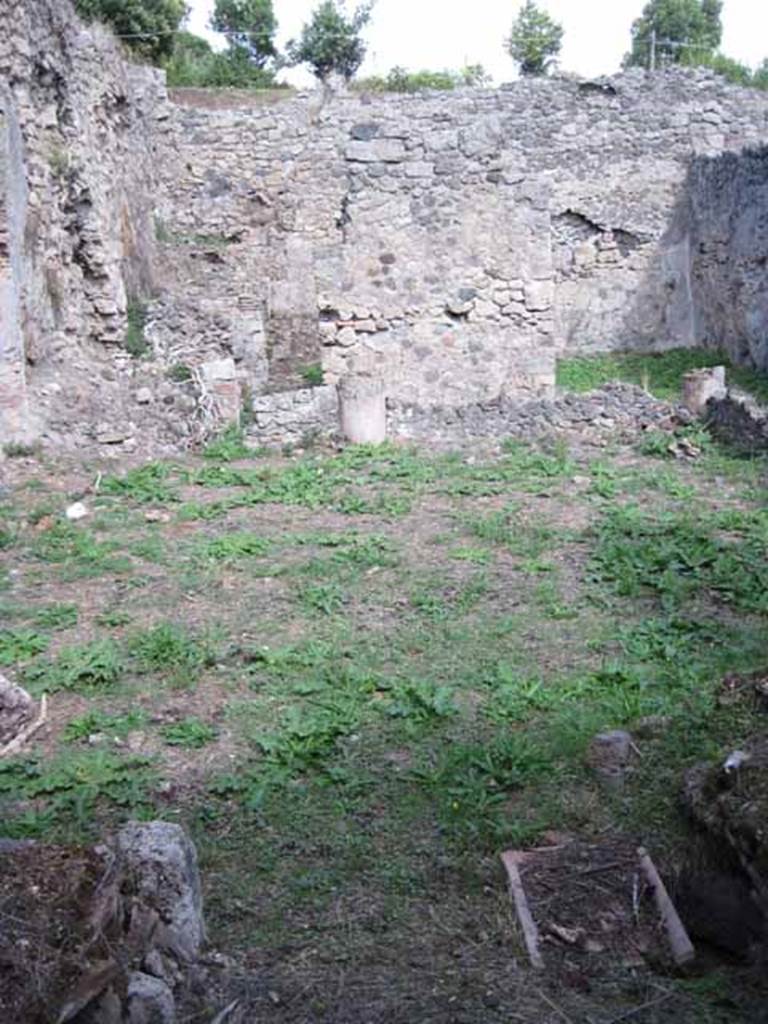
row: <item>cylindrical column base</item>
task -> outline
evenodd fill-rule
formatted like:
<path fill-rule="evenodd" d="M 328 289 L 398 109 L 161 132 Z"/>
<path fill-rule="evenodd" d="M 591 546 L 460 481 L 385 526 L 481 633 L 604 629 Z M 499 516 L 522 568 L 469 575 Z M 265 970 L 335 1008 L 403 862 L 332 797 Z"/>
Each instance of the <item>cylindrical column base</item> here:
<path fill-rule="evenodd" d="M 380 444 L 386 440 L 386 401 L 383 379 L 374 375 L 356 375 L 343 378 L 338 385 L 339 409 L 342 434 L 349 442 L 363 444 Z"/>
<path fill-rule="evenodd" d="M 726 392 L 725 366 L 716 366 L 709 368 L 696 370 L 685 374 L 683 378 L 682 399 L 683 405 L 692 413 L 697 416 L 701 416 L 705 413 L 707 404 L 710 398 L 723 398 Z"/>

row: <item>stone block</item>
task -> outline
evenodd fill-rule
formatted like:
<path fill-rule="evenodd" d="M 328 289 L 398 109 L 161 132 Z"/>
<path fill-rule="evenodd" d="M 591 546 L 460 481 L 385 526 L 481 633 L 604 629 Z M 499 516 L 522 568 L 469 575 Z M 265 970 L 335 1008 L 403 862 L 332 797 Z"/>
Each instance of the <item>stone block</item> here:
<path fill-rule="evenodd" d="M 353 162 L 374 163 L 378 162 L 389 163 L 397 163 L 403 161 L 406 156 L 405 146 L 401 140 L 388 138 L 375 138 L 367 141 L 356 140 L 347 144 L 345 151 L 346 159 Z"/>
<path fill-rule="evenodd" d="M 550 280 L 544 281 L 531 281 L 526 283 L 524 291 L 525 293 L 525 303 L 526 309 L 532 312 L 550 310 L 553 304 L 554 294 L 554 283 Z"/>
<path fill-rule="evenodd" d="M 147 822 L 130 822 L 121 828 L 116 837 L 117 851 L 132 889 L 143 905 L 156 911 L 164 925 L 165 942 L 177 956 L 192 961 L 199 953 L 205 938 L 205 928 L 202 913 L 202 896 L 195 847 L 180 825 L 159 821 Z"/>

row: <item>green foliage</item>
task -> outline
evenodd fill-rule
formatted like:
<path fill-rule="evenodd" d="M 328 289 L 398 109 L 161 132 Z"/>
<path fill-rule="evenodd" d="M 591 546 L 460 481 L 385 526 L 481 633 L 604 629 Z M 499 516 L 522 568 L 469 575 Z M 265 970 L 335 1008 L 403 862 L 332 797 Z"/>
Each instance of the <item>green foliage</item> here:
<path fill-rule="evenodd" d="M 15 818 L 5 815 L 4 834 L 13 837 L 45 836 L 54 824 L 77 824 L 83 827 L 100 808 L 117 807 L 134 816 L 146 805 L 148 787 L 155 779 L 148 758 L 135 756 L 123 757 L 103 751 L 76 753 L 68 751 L 66 755 L 46 764 L 30 760 L 17 760 L 0 763 L 0 799 L 21 798 L 33 802 L 42 809 L 31 815 Z"/>
<path fill-rule="evenodd" d="M 34 622 L 40 628 L 57 630 L 69 628 L 77 624 L 79 612 L 76 604 L 58 603 L 41 608 L 35 613 Z"/>
<path fill-rule="evenodd" d="M 305 384 L 310 387 L 314 387 L 321 386 L 324 382 L 323 366 L 319 363 L 315 363 L 303 367 L 300 371 L 301 376 Z"/>
<path fill-rule="evenodd" d="M 95 621 L 98 625 L 109 627 L 118 627 L 126 625 L 132 621 L 132 616 L 126 612 L 120 609 L 110 609 L 96 616 Z"/>
<path fill-rule="evenodd" d="M 753 87 L 764 90 L 768 90 L 768 58 L 765 58 L 759 67 L 754 72 L 751 83 Z"/>
<path fill-rule="evenodd" d="M 725 364 L 729 380 L 761 400 L 768 401 L 768 375 L 732 365 L 722 351 L 706 349 L 674 349 L 660 354 L 615 353 L 602 353 L 590 356 L 579 356 L 560 359 L 557 365 L 557 386 L 567 391 L 582 392 L 593 390 L 611 381 L 617 380 L 644 386 L 657 397 L 669 400 L 679 399 L 683 374 L 695 369 Z"/>
<path fill-rule="evenodd" d="M 623 61 L 625 67 L 639 66 L 649 68 L 652 60 L 653 36 L 655 32 L 655 55 L 656 67 L 678 64 L 693 66 L 709 62 L 714 58 L 722 37 L 722 24 L 721 20 L 722 0 L 648 0 L 641 15 L 632 25 L 632 48 Z"/>
<path fill-rule="evenodd" d="M 48 646 L 47 638 L 30 629 L 0 630 L 0 665 L 11 665 L 28 660 L 45 651 Z"/>
<path fill-rule="evenodd" d="M 47 562 L 62 563 L 62 574 L 69 579 L 93 577 L 110 573 L 123 573 L 131 569 L 131 562 L 123 556 L 116 554 L 116 543 L 109 541 L 98 541 L 90 531 L 81 526 L 62 521 L 55 524 L 37 536 L 29 549 L 34 557 Z"/>
<path fill-rule="evenodd" d="M 312 12 L 310 21 L 303 26 L 299 41 L 290 40 L 287 46 L 287 54 L 291 64 L 308 64 L 318 79 L 325 81 L 333 72 L 338 74 L 348 81 L 354 76 L 365 58 L 366 48 L 360 34 L 370 20 L 373 3 L 367 1 L 357 8 L 351 17 L 347 17 L 342 0 L 323 0 Z"/>
<path fill-rule="evenodd" d="M 123 38 L 125 43 L 139 55 L 157 64 L 172 51 L 175 34 L 187 12 L 186 0 L 75 0 L 75 7 L 78 14 L 88 21 L 99 21 L 109 26 L 116 35 Z"/>
<path fill-rule="evenodd" d="M 39 659 L 28 666 L 22 674 L 26 682 L 35 685 L 38 690 L 50 693 L 65 690 L 84 692 L 109 688 L 115 685 L 123 674 L 125 664 L 117 647 L 111 639 L 101 639 L 88 643 L 63 647 L 53 661 Z"/>
<path fill-rule="evenodd" d="M 141 503 L 164 504 L 177 500 L 177 496 L 169 484 L 170 468 L 166 463 L 151 462 L 128 471 L 121 477 L 108 476 L 102 481 L 101 488 L 104 494 L 126 497 Z"/>
<path fill-rule="evenodd" d="M 135 358 L 139 358 L 149 353 L 149 345 L 145 336 L 145 329 L 147 318 L 147 307 L 145 303 L 138 300 L 131 300 L 127 308 L 127 327 L 123 345 L 124 349 Z"/>
<path fill-rule="evenodd" d="M 182 747 L 188 749 L 198 749 L 215 740 L 217 734 L 214 727 L 195 718 L 188 718 L 181 721 L 168 725 L 161 730 L 161 734 L 164 740 L 168 745 Z"/>
<path fill-rule="evenodd" d="M 528 76 L 546 75 L 553 66 L 561 49 L 564 32 L 563 27 L 554 20 L 532 0 L 526 0 L 513 24 L 511 34 L 506 43 L 507 52 L 518 65 L 521 75 Z"/>
<path fill-rule="evenodd" d="M 503 836 L 508 834 L 510 827 L 504 807 L 514 792 L 539 779 L 554 767 L 551 755 L 533 739 L 521 734 L 513 733 L 494 737 L 485 742 L 455 743 L 448 745 L 435 766 L 422 774 L 423 781 L 433 793 L 438 805 L 441 823 L 448 833 L 485 848 L 495 846 Z"/>
<path fill-rule="evenodd" d="M 428 681 L 416 681 L 397 684 L 392 690 L 390 702 L 385 706 L 386 714 L 392 718 L 405 719 L 414 724 L 424 725 L 436 720 L 454 717 L 458 712 L 454 692 L 451 687 Z"/>
<path fill-rule="evenodd" d="M 39 455 L 41 451 L 41 447 L 38 442 L 32 443 L 26 443 L 18 441 L 11 441 L 3 444 L 2 449 L 4 454 L 9 458 L 30 458 Z"/>
<path fill-rule="evenodd" d="M 135 634 L 128 640 L 128 651 L 136 661 L 140 670 L 159 672 L 167 675 L 175 685 L 187 685 L 195 681 L 203 668 L 213 662 L 214 654 L 210 646 L 206 641 L 193 637 L 186 628 L 172 623 L 161 623 L 153 627 Z"/>
<path fill-rule="evenodd" d="M 98 710 L 92 710 L 81 716 L 73 719 L 64 727 L 63 738 L 65 742 L 72 743 L 88 739 L 91 735 L 100 734 L 121 739 L 125 739 L 133 731 L 142 727 L 146 721 L 146 713 L 141 710 L 131 710 L 121 714 L 106 713 Z"/>
<path fill-rule="evenodd" d="M 709 68 L 726 79 L 730 83 L 741 86 L 752 86 L 754 82 L 753 74 L 750 67 L 721 53 L 718 53 L 701 60 L 701 65 Z"/>
<path fill-rule="evenodd" d="M 276 56 L 274 40 L 277 29 L 277 23 L 274 13 L 272 0 L 215 0 L 214 8 L 210 23 L 212 29 L 226 36 L 231 50 L 242 50 L 250 62 L 258 69 L 263 68 L 268 60 Z"/>
<path fill-rule="evenodd" d="M 710 434 L 701 426 L 681 428 L 671 432 L 656 430 L 650 430 L 643 434 L 637 449 L 643 454 L 654 457 L 667 458 L 675 458 L 675 443 L 684 439 L 703 452 L 712 448 L 713 442 Z"/>
<path fill-rule="evenodd" d="M 319 612 L 325 615 L 332 615 L 341 610 L 345 602 L 344 592 L 338 583 L 334 582 L 307 584 L 299 588 L 299 604 L 308 612 Z"/>
<path fill-rule="evenodd" d="M 726 539 L 719 534 L 715 524 L 687 515 L 672 512 L 653 516 L 645 514 L 635 505 L 607 512 L 597 531 L 598 541 L 592 564 L 598 578 L 610 583 L 621 596 L 636 597 L 649 592 L 656 594 L 666 608 L 675 609 L 691 598 L 715 595 L 722 602 L 744 611 L 768 613 L 768 539 L 759 523 L 747 524 L 740 539 Z"/>
<path fill-rule="evenodd" d="M 465 87 L 483 87 L 489 85 L 490 77 L 480 64 L 467 66 L 458 71 L 444 70 L 440 71 L 422 70 L 413 72 L 398 66 L 392 68 L 385 77 L 374 76 L 359 80 L 354 87 L 358 91 L 414 93 L 429 90 L 445 91 Z"/>
<path fill-rule="evenodd" d="M 270 542 L 259 535 L 249 532 L 236 532 L 204 540 L 197 545 L 194 550 L 194 555 L 204 561 L 223 563 L 233 562 L 243 558 L 260 557 L 266 554 L 270 549 Z"/>
<path fill-rule="evenodd" d="M 191 368 L 188 364 L 180 363 L 176 363 L 169 367 L 167 374 L 168 379 L 175 383 L 184 383 L 192 380 L 192 372 Z"/>
<path fill-rule="evenodd" d="M 261 750 L 268 765 L 272 768 L 282 769 L 292 774 L 304 772 L 323 763 L 334 753 L 339 739 L 353 731 L 358 721 L 358 715 L 352 706 L 342 701 L 306 708 L 291 705 L 281 716 L 278 732 L 260 734 L 255 739 L 255 743 Z"/>
<path fill-rule="evenodd" d="M 244 434 L 241 428 L 236 424 L 232 424 L 227 427 L 214 439 L 207 444 L 202 453 L 205 458 L 226 462 L 233 461 L 251 456 L 252 452 L 244 442 Z"/>

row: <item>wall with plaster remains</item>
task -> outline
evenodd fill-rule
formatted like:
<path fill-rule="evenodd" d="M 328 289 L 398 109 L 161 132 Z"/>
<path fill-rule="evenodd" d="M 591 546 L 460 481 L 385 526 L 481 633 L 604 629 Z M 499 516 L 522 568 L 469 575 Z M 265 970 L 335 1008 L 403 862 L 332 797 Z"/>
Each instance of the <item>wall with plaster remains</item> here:
<path fill-rule="evenodd" d="M 768 369 L 768 147 L 740 153 L 732 153 L 693 162 L 688 189 L 692 208 L 692 279 L 697 321 L 696 336 L 703 342 L 713 345 L 722 344 L 732 355 L 736 362 Z"/>

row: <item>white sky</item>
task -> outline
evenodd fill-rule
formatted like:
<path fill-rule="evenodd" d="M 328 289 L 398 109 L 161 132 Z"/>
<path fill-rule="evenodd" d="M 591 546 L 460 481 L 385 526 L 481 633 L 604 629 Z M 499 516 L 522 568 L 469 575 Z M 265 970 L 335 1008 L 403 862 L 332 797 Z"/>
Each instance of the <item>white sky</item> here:
<path fill-rule="evenodd" d="M 368 56 L 361 71 L 362 75 L 384 73 L 397 64 L 412 70 L 458 69 L 466 64 L 481 63 L 497 83 L 515 78 L 514 65 L 502 47 L 521 4 L 519 0 L 392 0 L 377 0 L 371 21 L 364 34 L 368 45 Z M 631 22 L 641 13 L 646 0 L 540 0 L 540 5 L 566 28 L 560 63 L 560 69 L 590 76 L 615 72 L 629 46 Z M 768 4 L 763 0 L 725 0 L 723 13 L 724 33 L 722 51 L 754 68 L 768 55 Z M 279 24 L 278 40 L 281 47 L 288 38 L 297 36 L 318 0 L 272 0 Z M 192 8 L 189 30 L 216 39 L 206 28 L 215 0 L 187 0 Z M 281 75 L 298 85 L 311 83 L 311 76 L 299 69 Z M 357 0 L 347 0 L 348 11 Z"/>

